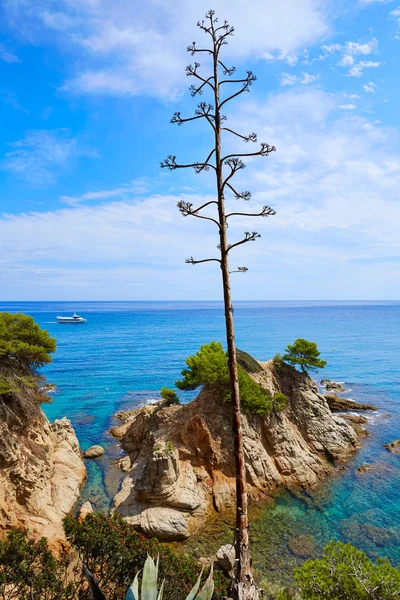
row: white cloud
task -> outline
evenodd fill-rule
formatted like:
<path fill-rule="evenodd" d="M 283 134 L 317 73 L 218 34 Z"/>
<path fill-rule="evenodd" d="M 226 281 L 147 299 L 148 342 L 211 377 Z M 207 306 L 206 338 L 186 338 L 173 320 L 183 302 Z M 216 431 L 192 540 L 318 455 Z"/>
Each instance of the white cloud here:
<path fill-rule="evenodd" d="M 375 83 L 373 82 L 369 82 L 368 84 L 364 84 L 363 87 L 364 91 L 367 93 L 375 93 L 376 87 L 377 87 Z"/>
<path fill-rule="evenodd" d="M 0 44 L 0 59 L 8 63 L 15 63 L 20 62 L 19 58 L 14 54 L 6 50 L 2 44 Z"/>
<path fill-rule="evenodd" d="M 131 198 L 133 195 L 144 194 L 149 191 L 149 186 L 145 180 L 134 180 L 129 184 L 123 185 L 117 188 L 92 192 L 87 192 L 77 197 L 71 196 L 60 196 L 61 201 L 72 206 L 88 201 L 107 200 L 111 198 L 121 198 L 119 199 Z"/>
<path fill-rule="evenodd" d="M 181 40 L 205 40 L 203 32 L 196 30 L 196 22 L 203 17 L 205 10 L 203 0 L 178 0 L 174 3 L 163 0 L 150 0 L 146 3 L 128 3 L 124 0 L 54 0 L 11 0 L 7 4 L 11 23 L 30 39 L 36 39 L 49 34 L 71 54 L 72 73 L 62 88 L 71 93 L 111 94 L 118 95 L 151 94 L 174 97 L 182 84 L 182 72 L 188 60 Z M 296 0 L 249 0 L 244 11 L 241 3 L 228 0 L 216 0 L 214 6 L 221 19 L 228 18 L 237 28 L 225 54 L 228 60 L 262 57 L 280 56 L 290 65 L 295 65 L 298 51 L 327 33 L 329 29 L 323 0 L 302 0 L 301 4 Z"/>
<path fill-rule="evenodd" d="M 343 110 L 352 110 L 356 109 L 356 105 L 351 103 L 347 104 L 339 105 L 339 108 Z"/>
<path fill-rule="evenodd" d="M 253 199 L 246 209 L 270 203 L 277 211 L 277 216 L 266 220 L 243 218 L 232 222 L 229 231 L 230 240 L 238 240 L 245 230 L 259 229 L 264 236 L 258 243 L 240 247 L 232 258 L 232 266 L 246 264 L 250 269 L 246 276 L 233 281 L 236 298 L 321 298 L 321 289 L 330 298 L 375 298 L 378 284 L 382 298 L 399 297 L 399 265 L 392 264 L 392 257 L 400 257 L 398 191 L 400 184 L 400 155 L 395 134 L 378 123 L 348 112 L 337 114 L 338 100 L 321 90 L 305 87 L 272 95 L 263 102 L 250 99 L 241 105 L 237 115 L 245 131 L 258 131 L 259 139 L 277 145 L 277 152 L 264 160 L 250 162 L 237 187 L 254 191 Z M 0 286 L 3 298 L 23 297 L 25 282 L 29 282 L 29 297 L 68 298 L 79 292 L 80 298 L 140 299 L 219 298 L 220 284 L 218 269 L 213 266 L 184 266 L 185 256 L 206 257 L 215 252 L 216 234 L 213 224 L 178 216 L 176 201 L 182 198 L 197 204 L 208 200 L 206 195 L 188 194 L 147 197 L 141 201 L 111 201 L 95 207 L 80 205 L 53 212 L 28 214 L 0 218 Z M 110 190 L 82 192 L 78 199 L 106 198 Z M 227 201 L 236 208 L 238 201 Z"/>
<path fill-rule="evenodd" d="M 303 72 L 301 76 L 297 76 L 287 73 L 282 73 L 280 79 L 280 84 L 283 86 L 301 84 L 306 85 L 314 82 L 319 79 L 319 75 L 312 75 L 308 73 Z"/>
<path fill-rule="evenodd" d="M 52 183 L 56 172 L 67 166 L 72 159 L 81 156 L 97 157 L 96 151 L 82 148 L 66 128 L 57 130 L 36 130 L 28 131 L 24 138 L 8 144 L 12 149 L 6 153 L 0 164 L 1 169 L 9 172 L 19 178 L 38 184 L 47 184 Z"/>
<path fill-rule="evenodd" d="M 355 77 L 359 77 L 362 76 L 364 69 L 369 68 L 376 68 L 380 66 L 380 62 L 368 61 L 361 61 L 361 62 L 354 65 L 349 71 L 349 76 Z"/>

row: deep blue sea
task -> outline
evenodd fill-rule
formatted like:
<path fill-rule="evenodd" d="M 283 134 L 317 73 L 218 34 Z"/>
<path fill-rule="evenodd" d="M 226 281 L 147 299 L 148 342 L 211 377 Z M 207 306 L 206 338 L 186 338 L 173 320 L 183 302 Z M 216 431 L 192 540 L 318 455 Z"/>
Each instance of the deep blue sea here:
<path fill-rule="evenodd" d="M 267 360 L 299 337 L 315 341 L 328 365 L 324 372 L 315 376 L 345 382 L 348 396 L 360 402 L 373 402 L 380 410 L 371 416 L 369 427 L 372 435 L 365 441 L 362 449 L 341 474 L 308 493 L 296 495 L 284 493 L 273 508 L 259 510 L 251 530 L 255 566 L 272 580 L 289 578 L 290 567 L 301 563 L 301 559 L 293 556 L 286 545 L 297 532 L 311 534 L 315 541 L 315 555 L 332 538 L 349 541 L 368 552 L 371 557 L 387 556 L 400 568 L 400 458 L 390 454 L 382 444 L 400 438 L 400 302 L 361 303 L 350 302 L 238 302 L 235 307 L 237 346 L 260 360 Z M 137 406 L 157 397 L 161 386 L 171 386 L 180 375 L 186 357 L 211 340 L 224 340 L 224 322 L 221 302 L 0 302 L 0 311 L 22 311 L 29 314 L 57 340 L 57 350 L 52 364 L 44 370 L 48 380 L 56 385 L 53 404 L 43 407 L 50 420 L 64 416 L 71 419 L 83 449 L 97 442 L 104 445 L 115 458 L 115 443 L 107 433 L 114 413 L 122 408 Z M 94 498 L 99 508 L 107 505 L 107 495 L 116 483 L 104 478 L 103 462 L 91 462 L 85 496 Z M 88 319 L 83 325 L 58 325 L 56 315 L 70 315 L 75 311 Z M 362 475 L 355 474 L 354 467 L 365 463 L 374 465 L 371 471 Z M 228 535 L 226 531 L 215 535 L 215 545 Z M 182 402 L 189 400 L 190 396 L 181 395 Z"/>

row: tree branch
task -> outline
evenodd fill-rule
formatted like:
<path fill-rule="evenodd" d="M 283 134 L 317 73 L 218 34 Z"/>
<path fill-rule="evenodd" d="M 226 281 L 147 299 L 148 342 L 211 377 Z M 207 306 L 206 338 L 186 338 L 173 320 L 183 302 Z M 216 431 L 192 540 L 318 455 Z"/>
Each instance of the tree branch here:
<path fill-rule="evenodd" d="M 232 216 L 239 216 L 260 217 L 265 217 L 272 216 L 276 215 L 276 211 L 270 207 L 266 205 L 265 205 L 261 211 L 260 213 L 248 213 L 236 212 L 230 213 L 226 215 L 226 219 Z"/>
<path fill-rule="evenodd" d="M 224 63 L 223 64 L 221 60 L 218 60 L 218 63 L 221 67 L 222 65 L 224 75 L 228 75 L 230 76 L 236 71 L 236 67 L 234 67 L 234 66 L 230 68 L 226 67 Z"/>
<path fill-rule="evenodd" d="M 237 270 L 230 271 L 231 275 L 233 273 L 241 272 L 239 273 L 244 273 L 248 271 L 248 268 L 244 266 L 240 267 L 237 267 Z"/>
<path fill-rule="evenodd" d="M 236 199 L 242 199 L 246 201 L 249 201 L 251 198 L 251 192 L 249 191 L 237 192 L 236 190 L 230 183 L 226 182 L 227 187 L 232 191 L 235 196 Z"/>
<path fill-rule="evenodd" d="M 257 134 L 253 132 L 246 136 L 244 136 L 227 127 L 222 127 L 221 130 L 224 130 L 229 132 L 242 139 L 246 142 L 257 142 Z"/>
<path fill-rule="evenodd" d="M 223 105 L 239 95 L 246 91 L 249 91 L 249 89 L 252 84 L 256 79 L 256 77 L 250 70 L 249 72 L 248 70 L 246 79 L 243 80 L 244 84 L 242 88 L 224 100 L 220 103 L 219 108 L 222 108 Z"/>
<path fill-rule="evenodd" d="M 185 259 L 185 263 L 188 264 L 194 264 L 192 265 L 208 262 L 217 262 L 221 264 L 221 260 L 216 258 L 207 259 L 199 260 L 194 260 L 193 256 L 188 259 Z"/>
<path fill-rule="evenodd" d="M 167 168 L 171 171 L 178 169 L 193 168 L 197 174 L 203 171 L 208 171 L 210 167 L 216 171 L 216 167 L 210 163 L 206 162 L 199 162 L 188 164 L 180 164 L 176 163 L 176 156 L 170 155 L 164 161 L 160 162 L 160 168 Z"/>
<path fill-rule="evenodd" d="M 261 237 L 261 236 L 258 232 L 252 231 L 254 232 L 245 232 L 245 237 L 241 240 L 240 241 L 228 246 L 227 252 L 229 252 L 234 248 L 240 245 L 247 243 L 247 242 L 256 241 L 256 239 Z"/>
<path fill-rule="evenodd" d="M 211 221 L 216 224 L 220 230 L 220 225 L 217 220 L 216 220 L 211 217 L 206 216 L 198 214 L 199 211 L 205 207 L 211 204 L 217 204 L 217 201 L 211 201 L 205 204 L 198 208 L 193 210 L 193 204 L 189 202 L 181 200 L 176 204 L 179 210 L 184 217 L 189 216 L 193 216 L 202 219 Z"/>
<path fill-rule="evenodd" d="M 226 156 L 222 159 L 224 162 L 232 158 L 242 157 L 263 156 L 268 156 L 271 152 L 275 152 L 277 147 L 273 146 L 268 145 L 270 144 L 265 143 L 261 143 L 261 148 L 258 152 L 250 153 L 231 154 Z"/>
<path fill-rule="evenodd" d="M 188 65 L 186 68 L 186 76 L 193 76 L 203 82 L 199 87 L 193 85 L 189 88 L 191 92 L 192 98 L 197 94 L 202 95 L 203 91 L 202 90 L 203 87 L 208 84 L 214 92 L 215 86 L 209 82 L 214 79 L 214 76 L 211 76 L 207 79 L 204 78 L 197 73 L 197 69 L 200 67 L 200 63 L 196 62 L 195 61 L 194 65 Z"/>

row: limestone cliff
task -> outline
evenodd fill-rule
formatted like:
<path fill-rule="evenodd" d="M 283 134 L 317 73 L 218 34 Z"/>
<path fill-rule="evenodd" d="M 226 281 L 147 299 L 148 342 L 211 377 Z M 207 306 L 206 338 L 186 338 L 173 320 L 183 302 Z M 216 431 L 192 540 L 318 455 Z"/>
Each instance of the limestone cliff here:
<path fill-rule="evenodd" d="M 23 526 L 34 537 L 46 536 L 52 548 L 58 549 L 64 540 L 62 520 L 73 507 L 78 499 L 81 487 L 86 477 L 86 470 L 81 458 L 80 450 L 77 438 L 69 420 L 62 419 L 50 424 L 42 412 L 33 422 L 22 429 L 9 426 L 6 422 L 0 422 L 0 532 L 15 526 Z"/>
<path fill-rule="evenodd" d="M 113 435 L 120 439 L 123 448 L 130 456 L 131 466 L 114 501 L 115 510 L 147 533 L 156 535 L 162 539 L 184 539 L 201 526 L 210 512 L 223 510 L 233 506 L 235 495 L 234 466 L 230 406 L 221 402 L 211 387 L 204 387 L 197 398 L 187 405 L 151 405 L 119 415 L 123 423 L 112 430 Z M 260 363 L 262 370 L 250 375 L 272 393 L 282 392 L 289 398 L 285 410 L 264 417 L 243 415 L 243 435 L 246 458 L 248 491 L 250 498 L 256 501 L 275 495 L 280 488 L 312 485 L 334 471 L 334 463 L 346 461 L 360 445 L 359 438 L 351 424 L 338 415 L 332 413 L 324 396 L 319 393 L 317 385 L 307 376 L 286 365 L 277 369 L 272 362 Z"/>

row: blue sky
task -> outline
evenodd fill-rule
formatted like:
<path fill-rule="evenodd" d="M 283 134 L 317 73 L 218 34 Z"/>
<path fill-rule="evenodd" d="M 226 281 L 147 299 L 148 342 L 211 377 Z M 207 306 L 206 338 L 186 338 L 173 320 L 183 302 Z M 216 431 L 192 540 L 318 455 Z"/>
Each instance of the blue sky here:
<path fill-rule="evenodd" d="M 171 152 L 184 160 L 202 160 L 213 140 L 201 121 L 179 127 L 168 123 L 175 110 L 189 116 L 197 105 L 186 89 L 191 82 L 185 75 L 185 65 L 193 61 L 185 47 L 194 40 L 205 40 L 195 24 L 210 7 L 199 0 L 150 0 L 141 4 L 126 0 L 1 0 L 0 5 L 0 300 L 79 299 L 83 300 L 220 299 L 220 274 L 213 264 L 194 267 L 183 263 L 186 256 L 211 256 L 218 242 L 213 224 L 179 216 L 175 204 L 181 199 L 201 203 L 213 197 L 213 175 L 162 171 L 158 163 Z M 256 130 L 260 140 L 277 146 L 277 152 L 264 159 L 252 160 L 238 176 L 238 187 L 252 190 L 252 210 L 266 204 L 273 206 L 278 215 L 264 220 L 240 219 L 228 229 L 234 243 L 246 229 L 261 231 L 261 239 L 232 253 L 232 266 L 247 265 L 248 273 L 234 276 L 233 289 L 236 299 L 400 299 L 400 165 L 399 118 L 400 0 L 214 0 L 213 9 L 237 28 L 224 52 L 226 61 L 236 65 L 239 73 L 252 69 L 258 78 L 250 93 L 228 105 L 229 124 L 245 133 Z M 236 151 L 247 150 L 240 143 L 226 137 L 225 146 Z M 227 202 L 238 209 L 237 199 Z"/>

